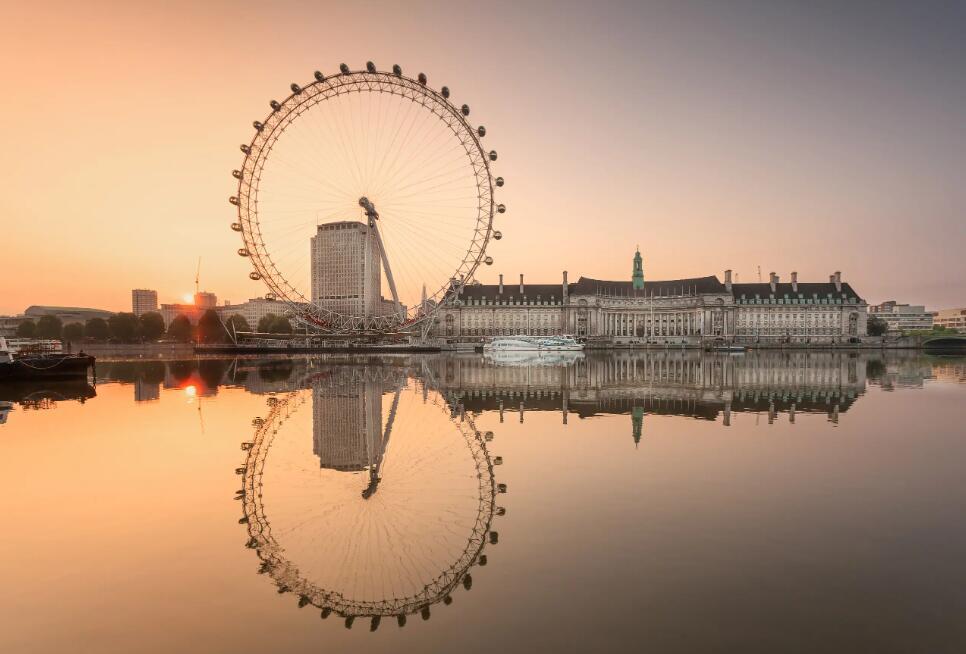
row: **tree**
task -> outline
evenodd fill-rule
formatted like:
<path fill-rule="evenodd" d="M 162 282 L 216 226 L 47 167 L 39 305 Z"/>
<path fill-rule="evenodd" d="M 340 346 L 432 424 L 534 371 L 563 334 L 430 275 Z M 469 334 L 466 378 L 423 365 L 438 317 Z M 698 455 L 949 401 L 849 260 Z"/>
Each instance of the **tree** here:
<path fill-rule="evenodd" d="M 36 324 L 31 320 L 24 320 L 17 326 L 16 335 L 19 338 L 33 338 L 36 334 Z"/>
<path fill-rule="evenodd" d="M 62 322 L 58 317 L 51 315 L 46 315 L 39 318 L 36 328 L 36 337 L 44 339 L 60 339 L 62 330 Z"/>
<path fill-rule="evenodd" d="M 227 320 L 226 324 L 229 330 L 235 332 L 250 332 L 251 328 L 245 317 L 239 314 L 234 314 Z"/>
<path fill-rule="evenodd" d="M 84 324 L 76 322 L 65 325 L 62 332 L 63 340 L 70 342 L 79 341 L 84 338 Z"/>
<path fill-rule="evenodd" d="M 101 318 L 91 318 L 86 323 L 84 329 L 84 335 L 88 338 L 93 340 L 102 341 L 107 339 L 109 335 L 109 328 L 107 322 Z"/>
<path fill-rule="evenodd" d="M 873 316 L 867 320 L 867 333 L 871 336 L 882 336 L 888 331 L 888 324 L 883 320 L 877 317 Z"/>
<path fill-rule="evenodd" d="M 138 318 L 132 313 L 121 312 L 113 315 L 108 319 L 108 325 L 111 337 L 122 342 L 130 342 L 134 341 L 138 334 L 138 329 L 139 325 Z"/>
<path fill-rule="evenodd" d="M 139 331 L 143 339 L 147 341 L 156 341 L 164 335 L 165 330 L 163 318 L 160 313 L 154 312 L 146 312 L 139 317 Z"/>
<path fill-rule="evenodd" d="M 199 320 L 198 329 L 199 341 L 206 343 L 216 343 L 223 342 L 227 339 L 227 334 L 217 313 L 212 309 L 207 309 Z"/>
<path fill-rule="evenodd" d="M 281 316 L 276 318 L 272 326 L 272 333 L 285 334 L 290 334 L 293 332 L 293 328 L 288 318 L 283 316 Z"/>
<path fill-rule="evenodd" d="M 277 317 L 275 314 L 270 313 L 265 315 L 259 320 L 256 331 L 260 333 L 270 333 Z"/>
<path fill-rule="evenodd" d="M 192 337 L 193 328 L 187 316 L 180 314 L 172 320 L 167 329 L 167 336 L 172 339 L 179 342 L 189 342 Z"/>

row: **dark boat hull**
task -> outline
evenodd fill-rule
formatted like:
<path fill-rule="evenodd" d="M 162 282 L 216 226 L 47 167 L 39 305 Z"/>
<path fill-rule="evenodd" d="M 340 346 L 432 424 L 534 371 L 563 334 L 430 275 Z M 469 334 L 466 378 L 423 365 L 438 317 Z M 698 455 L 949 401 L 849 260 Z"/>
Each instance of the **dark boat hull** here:
<path fill-rule="evenodd" d="M 10 362 L 0 363 L 0 382 L 13 381 L 23 381 L 47 379 L 69 379 L 86 378 L 89 370 L 93 368 L 95 359 L 88 355 L 57 355 L 51 356 L 17 358 Z"/>

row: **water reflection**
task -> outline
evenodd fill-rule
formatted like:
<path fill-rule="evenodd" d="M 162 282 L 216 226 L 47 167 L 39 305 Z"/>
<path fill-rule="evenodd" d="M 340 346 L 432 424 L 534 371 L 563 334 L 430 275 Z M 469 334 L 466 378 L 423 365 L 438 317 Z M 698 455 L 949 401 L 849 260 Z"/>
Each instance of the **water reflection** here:
<path fill-rule="evenodd" d="M 494 479 L 494 466 L 502 461 L 490 455 L 487 445 L 493 434 L 479 432 L 471 417 L 454 412 L 420 367 L 371 368 L 359 365 L 324 364 L 300 367 L 294 390 L 267 397 L 268 415 L 253 419 L 254 437 L 241 445 L 247 456 L 237 471 L 244 481 L 236 499 L 242 500 L 249 539 L 246 545 L 261 558 L 260 573 L 270 575 L 279 592 L 296 595 L 299 607 L 314 605 L 324 618 L 337 613 L 348 627 L 363 617 L 374 631 L 384 617 L 394 617 L 401 627 L 413 613 L 429 620 L 432 605 L 452 603 L 454 590 L 472 588 L 471 568 L 488 563 L 483 547 L 497 543 L 499 535 L 491 528 L 494 517 L 505 512 L 495 504 L 496 495 L 506 489 Z M 271 383 L 293 382 L 291 375 Z"/>
<path fill-rule="evenodd" d="M 0 424 L 5 424 L 10 413 L 17 405 L 26 410 L 40 410 L 54 408 L 58 402 L 73 401 L 83 402 L 96 396 L 96 389 L 85 380 L 68 380 L 52 381 L 47 380 L 34 382 L 4 383 L 0 385 Z"/>

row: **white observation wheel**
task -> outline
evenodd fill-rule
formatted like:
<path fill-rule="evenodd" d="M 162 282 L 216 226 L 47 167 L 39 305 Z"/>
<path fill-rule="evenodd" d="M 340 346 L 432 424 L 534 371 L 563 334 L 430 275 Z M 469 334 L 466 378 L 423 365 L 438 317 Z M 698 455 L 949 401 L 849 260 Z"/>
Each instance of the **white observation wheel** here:
<path fill-rule="evenodd" d="M 239 254 L 252 260 L 251 279 L 264 281 L 275 298 L 283 300 L 304 324 L 325 333 L 398 332 L 430 318 L 448 296 L 470 281 L 480 263 L 493 263 L 485 251 L 490 238 L 501 239 L 501 233 L 493 229 L 494 214 L 506 211 L 494 198 L 495 187 L 503 186 L 503 179 L 492 177 L 490 168 L 498 153 L 483 148 L 484 127 L 469 125 L 470 107 L 452 104 L 448 87 L 433 91 L 422 72 L 414 79 L 404 76 L 399 66 L 382 73 L 370 61 L 364 70 L 352 71 L 343 63 L 338 74 L 328 76 L 316 71 L 314 81 L 305 86 L 291 84 L 291 94 L 283 101 L 271 101 L 271 114 L 255 123 L 254 139 L 241 147 L 244 157 L 241 169 L 233 171 L 239 189 L 230 202 L 238 208 L 238 221 L 231 226 L 244 239 Z"/>

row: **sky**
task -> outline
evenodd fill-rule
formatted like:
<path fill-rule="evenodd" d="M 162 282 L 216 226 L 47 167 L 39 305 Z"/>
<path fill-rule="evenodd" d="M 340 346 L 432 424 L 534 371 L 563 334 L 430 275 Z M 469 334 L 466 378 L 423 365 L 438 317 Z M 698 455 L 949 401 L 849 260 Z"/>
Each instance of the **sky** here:
<path fill-rule="evenodd" d="M 237 256 L 231 171 L 242 163 L 238 145 L 251 139 L 253 120 L 265 117 L 270 99 L 286 97 L 291 82 L 308 83 L 315 69 L 334 74 L 343 61 L 356 70 L 372 59 L 383 70 L 398 62 L 408 74 L 423 70 L 436 88 L 446 83 L 487 129 L 486 145 L 500 152 L 493 171 L 507 180 L 498 198 L 508 209 L 496 222 L 505 237 L 487 250 L 494 260 L 477 278 L 557 282 L 562 275 L 629 280 L 634 249 L 639 244 L 649 280 L 718 275 L 731 268 L 742 282 L 797 270 L 800 280 L 825 281 L 836 269 L 870 303 L 896 299 L 934 309 L 966 306 L 966 3 L 812 2 L 486 2 L 233 2 L 4 3 L 0 25 L 0 113 L 5 134 L 0 166 L 0 313 L 19 313 L 32 303 L 130 310 L 131 288 L 156 288 L 163 303 L 192 291 L 199 256 L 202 287 L 234 302 L 265 294 L 265 286 L 248 279 L 250 262 Z"/>

